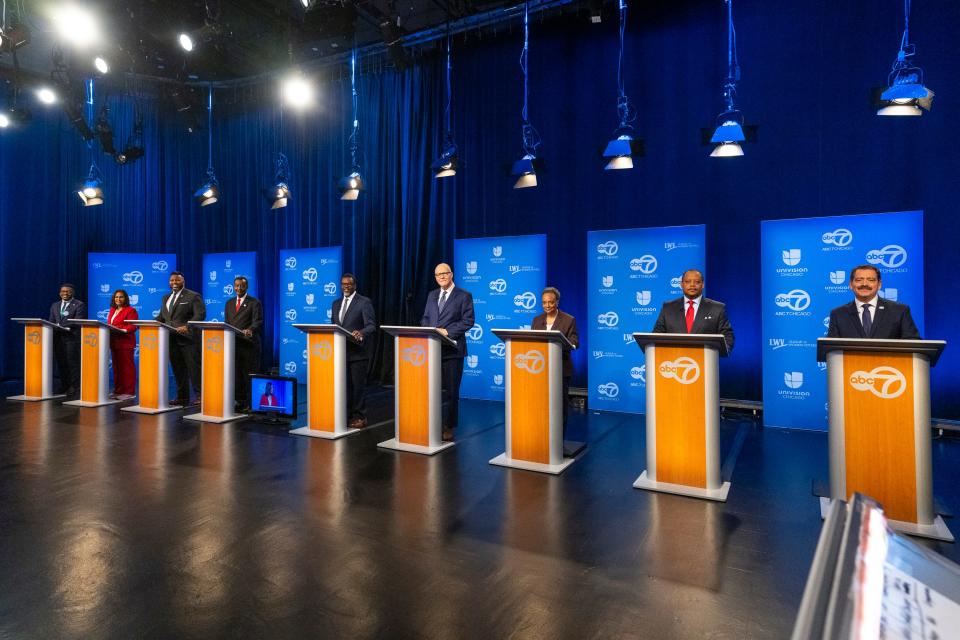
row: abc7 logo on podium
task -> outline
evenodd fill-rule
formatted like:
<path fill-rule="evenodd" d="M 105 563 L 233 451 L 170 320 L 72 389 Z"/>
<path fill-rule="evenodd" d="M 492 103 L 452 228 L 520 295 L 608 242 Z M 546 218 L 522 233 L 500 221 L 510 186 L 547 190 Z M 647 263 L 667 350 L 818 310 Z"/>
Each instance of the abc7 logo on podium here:
<path fill-rule="evenodd" d="M 661 377 L 668 379 L 673 379 L 682 384 L 687 385 L 695 383 L 699 378 L 701 373 L 700 368 L 697 362 L 691 358 L 683 356 L 673 361 L 663 361 L 658 368 Z"/>
<path fill-rule="evenodd" d="M 328 342 L 317 342 L 312 346 L 311 351 L 313 355 L 324 361 L 328 360 L 332 357 L 333 353 L 332 345 Z"/>
<path fill-rule="evenodd" d="M 407 362 L 415 366 L 422 366 L 426 361 L 426 352 L 422 345 L 413 345 L 402 350 L 402 359 Z"/>
<path fill-rule="evenodd" d="M 514 358 L 514 367 L 525 370 L 533 374 L 539 374 L 544 370 L 545 364 L 545 360 L 544 356 L 540 351 L 534 350 L 530 350 L 525 353 L 517 354 Z"/>
<path fill-rule="evenodd" d="M 853 372 L 850 377 L 850 385 L 854 390 L 869 392 L 880 399 L 893 399 L 902 395 L 906 390 L 907 382 L 903 373 L 894 367 L 886 366 L 879 366 L 868 372 L 860 370 Z"/>

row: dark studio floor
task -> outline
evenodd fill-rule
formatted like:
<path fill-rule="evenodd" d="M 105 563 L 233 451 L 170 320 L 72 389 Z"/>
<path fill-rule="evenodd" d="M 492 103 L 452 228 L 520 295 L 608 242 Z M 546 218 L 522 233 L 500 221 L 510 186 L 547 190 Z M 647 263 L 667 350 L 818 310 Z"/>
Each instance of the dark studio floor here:
<path fill-rule="evenodd" d="M 0 403 L 0 638 L 704 638 L 788 638 L 821 526 L 817 501 L 811 494 L 811 480 L 827 478 L 827 435 L 764 429 L 748 418 L 730 415 L 722 424 L 722 455 L 735 459 L 729 502 L 722 504 L 634 490 L 631 485 L 645 465 L 642 416 L 573 413 L 570 437 L 588 441 L 586 453 L 559 478 L 492 466 L 486 461 L 503 451 L 503 404 L 464 400 L 457 447 L 432 457 L 378 450 L 375 443 L 392 436 L 392 422 L 339 441 L 292 437 L 283 429 L 244 422 L 222 425 L 183 422 L 179 412 L 156 417 L 120 413 L 117 407 L 78 409 L 53 403 Z M 942 506 L 953 513 L 960 509 L 960 440 L 934 441 L 935 492 Z M 371 397 L 370 424 L 388 420 L 393 398 L 391 389 Z M 958 562 L 959 545 L 922 542 Z"/>

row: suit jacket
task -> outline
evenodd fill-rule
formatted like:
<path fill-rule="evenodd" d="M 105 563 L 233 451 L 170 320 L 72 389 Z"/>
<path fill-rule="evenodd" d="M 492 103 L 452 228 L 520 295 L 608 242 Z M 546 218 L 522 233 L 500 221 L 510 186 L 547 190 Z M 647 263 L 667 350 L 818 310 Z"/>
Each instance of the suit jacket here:
<path fill-rule="evenodd" d="M 560 332 L 573 344 L 574 348 L 579 347 L 579 341 L 575 318 L 571 315 L 559 310 L 552 329 Z M 573 370 L 570 349 L 564 346 L 562 355 L 563 369 L 563 377 L 571 377 Z M 536 330 L 545 330 L 547 314 L 543 313 L 533 319 L 531 325 L 531 329 Z"/>
<path fill-rule="evenodd" d="M 262 305 L 259 300 L 247 294 L 238 311 L 236 307 L 237 298 L 235 296 L 225 302 L 224 311 L 224 322 L 240 330 L 251 329 L 252 337 L 248 339 L 237 336 L 239 340 L 248 340 L 259 347 L 260 343 L 263 321 Z"/>
<path fill-rule="evenodd" d="M 373 338 L 377 329 L 373 306 L 370 299 L 355 292 L 352 300 L 347 308 L 342 323 L 340 319 L 340 312 L 344 298 L 340 297 L 332 303 L 331 316 L 332 322 L 346 329 L 351 332 L 359 330 L 363 337 L 363 342 L 359 344 L 347 343 L 347 361 L 367 360 L 371 355 L 373 348 Z"/>
<path fill-rule="evenodd" d="M 163 297 L 157 320 L 173 327 L 185 326 L 188 321 L 203 321 L 206 317 L 206 310 L 202 296 L 195 291 L 183 289 L 173 308 L 168 312 L 167 303 L 173 293 L 172 291 Z M 192 339 L 192 331 L 185 336 L 173 332 L 174 339 L 181 343 Z"/>
<path fill-rule="evenodd" d="M 79 339 L 80 331 L 80 326 L 68 324 L 66 320 L 73 319 L 86 319 L 87 315 L 86 304 L 74 297 L 67 304 L 66 314 L 62 316 L 60 311 L 62 300 L 58 300 L 51 305 L 48 320 L 52 323 L 70 329 L 71 334 L 74 338 Z M 61 334 L 61 332 L 55 332 L 65 337 L 68 334 Z"/>
<path fill-rule="evenodd" d="M 691 333 L 698 334 L 722 334 L 726 341 L 728 352 L 732 351 L 734 344 L 734 333 L 725 311 L 725 304 L 702 296 L 694 321 Z M 687 333 L 685 314 L 685 296 L 664 303 L 652 331 L 656 333 Z"/>
<path fill-rule="evenodd" d="M 442 358 L 455 357 L 465 357 L 467 353 L 467 347 L 465 334 L 474 324 L 474 310 L 472 294 L 459 286 L 455 286 L 446 301 L 442 313 L 438 309 L 440 289 L 435 289 L 429 293 L 421 321 L 421 326 L 443 328 L 448 331 L 448 337 L 458 343 L 455 348 L 444 344 L 441 352 Z"/>
<path fill-rule="evenodd" d="M 877 297 L 877 307 L 874 312 L 870 335 L 864 333 L 861 319 L 858 313 L 855 300 L 832 310 L 829 318 L 828 337 L 854 338 L 895 339 L 921 339 L 920 334 L 912 318 L 908 305 Z"/>
<path fill-rule="evenodd" d="M 126 330 L 126 335 L 110 331 L 110 347 L 113 349 L 124 349 L 133 350 L 136 346 L 136 338 L 135 333 L 138 327 L 130 324 L 126 321 L 138 319 L 138 314 L 135 308 L 129 305 L 122 308 L 115 315 L 113 307 L 109 311 L 108 320 L 109 324 L 118 328 Z"/>

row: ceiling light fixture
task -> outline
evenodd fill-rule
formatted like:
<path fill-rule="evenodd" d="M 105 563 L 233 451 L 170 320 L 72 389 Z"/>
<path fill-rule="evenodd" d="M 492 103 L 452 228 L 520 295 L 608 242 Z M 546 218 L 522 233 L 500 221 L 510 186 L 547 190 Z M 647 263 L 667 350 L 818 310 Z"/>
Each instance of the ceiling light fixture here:
<path fill-rule="evenodd" d="M 736 43 L 736 34 L 732 17 L 732 0 L 724 0 L 728 10 L 728 71 L 723 93 L 726 109 L 716 118 L 719 124 L 709 142 L 717 145 L 711 153 L 710 157 L 734 157 L 743 156 L 743 151 L 740 143 L 746 140 L 743 127 L 744 121 L 742 113 L 735 107 L 736 85 L 740 78 L 740 66 L 737 58 Z"/>
<path fill-rule="evenodd" d="M 931 110 L 934 93 L 924 85 L 924 74 L 922 69 L 912 63 L 911 59 L 916 53 L 915 45 L 909 42 L 909 24 L 911 8 L 911 0 L 904 0 L 904 28 L 898 53 L 888 77 L 888 87 L 880 96 L 882 105 L 876 114 L 883 116 L 922 116 L 922 109 Z"/>
<path fill-rule="evenodd" d="M 288 185 L 289 165 L 287 158 L 283 153 L 277 153 L 275 160 L 275 177 L 273 186 L 264 190 L 264 195 L 271 206 L 271 210 L 286 207 L 289 200 L 292 196 Z"/>
<path fill-rule="evenodd" d="M 314 94 L 313 86 L 302 74 L 296 72 L 284 80 L 282 90 L 284 101 L 290 106 L 301 111 L 313 104 Z"/>
<path fill-rule="evenodd" d="M 102 205 L 104 201 L 104 194 L 102 177 L 98 167 L 94 161 L 90 167 L 87 177 L 82 181 L 77 190 L 77 194 L 84 207 Z"/>
<path fill-rule="evenodd" d="M 13 52 L 29 43 L 30 39 L 30 32 L 26 25 L 20 24 L 11 26 L 3 25 L 0 29 L 0 52 L 9 53 Z"/>
<path fill-rule="evenodd" d="M 85 48 L 100 41 L 101 36 L 97 20 L 90 11 L 75 4 L 65 4 L 53 11 L 52 18 L 55 28 L 62 39 L 78 48 Z"/>
<path fill-rule="evenodd" d="M 184 51 L 188 52 L 192 52 L 194 49 L 194 41 L 191 35 L 185 32 L 181 32 L 178 36 L 178 42 L 180 46 Z"/>
<path fill-rule="evenodd" d="M 53 89 L 44 86 L 37 89 L 36 94 L 41 103 L 48 105 L 51 105 L 57 102 L 57 96 Z"/>
<path fill-rule="evenodd" d="M 110 69 L 108 62 L 102 56 L 98 56 L 94 58 L 94 67 L 100 74 L 104 75 L 108 73 Z"/>
<path fill-rule="evenodd" d="M 602 155 L 606 162 L 605 170 L 633 169 L 634 165 L 633 160 L 634 155 L 641 155 L 643 150 L 643 142 L 634 138 L 634 130 L 631 124 L 636 118 L 636 111 L 625 92 L 625 84 L 623 78 L 623 62 L 625 29 L 627 14 L 627 7 L 626 0 L 620 0 L 619 7 L 619 53 L 617 71 L 618 90 L 617 109 L 619 117 L 619 125 L 612 140 L 607 144 Z"/>
<path fill-rule="evenodd" d="M 220 194 L 219 184 L 215 174 L 212 162 L 212 110 L 213 106 L 212 93 L 212 84 L 208 88 L 208 102 L 207 106 L 208 112 L 208 165 L 205 182 L 201 186 L 194 194 L 195 199 L 201 207 L 213 204 L 218 201 Z"/>
<path fill-rule="evenodd" d="M 444 141 L 440 156 L 430 165 L 435 178 L 439 178 L 455 176 L 458 170 L 462 165 L 459 158 L 458 149 L 454 140 L 451 123 L 452 92 L 451 77 L 452 66 L 451 61 L 451 38 L 448 24 L 446 48 L 446 90 L 445 129 Z"/>
<path fill-rule="evenodd" d="M 524 30 L 524 42 L 520 60 L 520 66 L 523 73 L 523 90 L 524 99 L 522 113 L 522 142 L 523 154 L 520 159 L 514 162 L 511 173 L 515 180 L 513 188 L 517 189 L 534 187 L 538 186 L 537 171 L 543 169 L 543 164 L 536 156 L 536 150 L 541 141 L 538 133 L 529 121 L 528 98 L 528 71 L 529 49 L 529 11 L 528 2 L 525 1 L 523 18 Z"/>
<path fill-rule="evenodd" d="M 10 124 L 10 119 L 6 113 L 0 113 L 0 128 L 7 128 Z"/>
<path fill-rule="evenodd" d="M 358 136 L 359 131 L 358 108 L 358 94 L 356 86 L 356 49 L 353 49 L 351 57 L 351 86 L 352 130 L 348 140 L 351 158 L 352 171 L 338 182 L 338 188 L 341 200 L 356 201 L 359 197 L 360 193 L 365 187 L 358 160 L 359 143 Z"/>

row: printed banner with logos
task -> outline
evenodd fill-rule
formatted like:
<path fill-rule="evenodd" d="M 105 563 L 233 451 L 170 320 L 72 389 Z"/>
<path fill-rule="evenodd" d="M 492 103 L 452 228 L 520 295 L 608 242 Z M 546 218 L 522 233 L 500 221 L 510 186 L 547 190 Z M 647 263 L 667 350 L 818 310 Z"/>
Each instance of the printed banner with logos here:
<path fill-rule="evenodd" d="M 233 281 L 236 276 L 245 276 L 249 283 L 248 295 L 258 299 L 256 271 L 257 252 L 232 252 L 227 253 L 203 254 L 203 271 L 205 279 L 202 292 L 207 309 L 206 320 L 211 321 L 223 321 L 225 303 L 234 297 Z"/>
<path fill-rule="evenodd" d="M 476 325 L 468 332 L 468 355 L 465 359 L 460 397 L 504 401 L 504 369 L 505 345 L 490 330 L 496 328 L 529 328 L 533 318 L 541 312 L 540 297 L 546 282 L 546 235 L 537 235 L 463 239 L 454 240 L 454 277 L 456 285 L 469 291 L 473 295 Z"/>
<path fill-rule="evenodd" d="M 341 294 L 339 285 L 342 272 L 342 247 L 333 247 L 306 249 L 284 249 L 280 251 L 280 289 L 278 293 L 279 307 L 280 364 L 279 369 L 281 375 L 296 377 L 300 383 L 306 383 L 306 334 L 293 327 L 294 324 L 325 324 L 330 322 L 332 302 Z"/>
<path fill-rule="evenodd" d="M 588 324 L 588 337 L 588 401 L 591 409 L 635 413 L 644 413 L 646 405 L 646 373 L 643 353 L 632 337 L 632 333 L 652 331 L 662 303 L 682 295 L 680 284 L 682 273 L 689 269 L 705 270 L 705 225 L 684 226 L 595 231 L 588 232 Z"/>
<path fill-rule="evenodd" d="M 765 221 L 761 223 L 761 246 L 763 342 L 763 395 L 764 423 L 768 426 L 803 429 L 825 430 L 828 424 L 826 374 L 826 364 L 816 362 L 816 341 L 827 334 L 830 310 L 855 299 L 849 285 L 850 270 L 857 265 L 870 264 L 880 268 L 882 279 L 880 297 L 908 304 L 922 336 L 924 324 L 923 255 L 923 215 L 921 211 Z"/>

